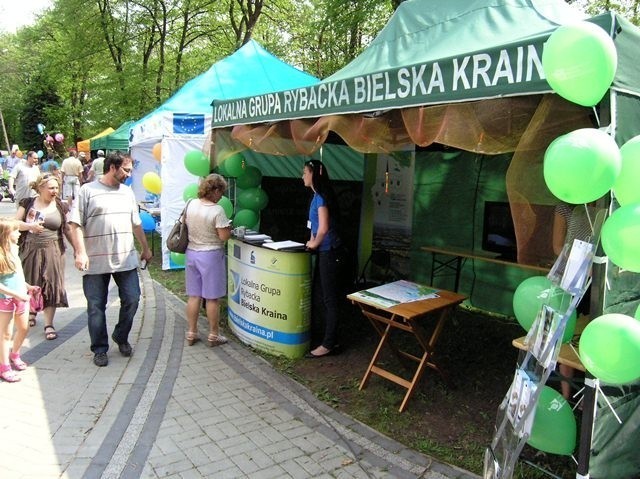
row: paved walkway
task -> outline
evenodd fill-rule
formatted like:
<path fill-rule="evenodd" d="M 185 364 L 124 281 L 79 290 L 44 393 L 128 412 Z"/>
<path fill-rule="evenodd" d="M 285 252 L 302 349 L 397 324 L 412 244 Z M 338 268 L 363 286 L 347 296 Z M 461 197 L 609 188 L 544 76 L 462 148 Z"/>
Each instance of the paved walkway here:
<path fill-rule="evenodd" d="M 67 255 L 67 286 L 71 307 L 59 310 L 55 322 L 60 337 L 54 341 L 45 341 L 41 317 L 29 333 L 22 356 L 31 365 L 17 384 L 0 383 L 0 477 L 4 479 L 23 478 L 284 478 L 468 478 L 477 477 L 409 449 L 318 401 L 306 388 L 273 370 L 269 364 L 237 342 L 209 349 L 203 341 L 191 347 L 184 345 L 184 303 L 152 280 L 146 270 L 142 275 L 143 295 L 130 339 L 135 351 L 131 358 L 123 358 L 113 344 L 109 352 L 109 367 L 97 368 L 92 362 L 80 276 Z M 111 290 L 108 312 L 110 332 L 117 315 L 117 290 Z M 206 334 L 206 321 L 201 318 L 201 336 Z"/>

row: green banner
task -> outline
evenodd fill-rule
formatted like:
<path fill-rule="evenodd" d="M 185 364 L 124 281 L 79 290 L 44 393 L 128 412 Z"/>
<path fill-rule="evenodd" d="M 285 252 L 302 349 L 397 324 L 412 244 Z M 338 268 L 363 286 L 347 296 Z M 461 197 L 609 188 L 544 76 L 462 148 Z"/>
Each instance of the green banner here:
<path fill-rule="evenodd" d="M 541 60 L 544 41 L 548 38 L 548 33 L 524 44 L 514 44 L 425 63 L 421 63 L 333 81 L 324 81 L 312 86 L 232 100 L 213 102 L 213 117 L 212 124 L 214 128 L 240 124 L 381 110 L 420 105 L 444 103 L 522 94 L 549 92 L 551 89 L 545 79 Z"/>

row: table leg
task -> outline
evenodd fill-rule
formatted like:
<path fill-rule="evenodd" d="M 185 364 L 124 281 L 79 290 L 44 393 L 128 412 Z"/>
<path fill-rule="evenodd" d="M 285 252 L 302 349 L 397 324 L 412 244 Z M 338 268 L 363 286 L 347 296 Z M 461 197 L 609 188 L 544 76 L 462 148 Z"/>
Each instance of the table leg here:
<path fill-rule="evenodd" d="M 434 283 L 434 279 L 437 275 L 436 273 L 442 270 L 451 270 L 455 272 L 454 287 L 454 291 L 458 292 L 459 288 L 461 271 L 462 267 L 463 257 L 459 256 L 455 256 L 448 260 L 440 260 L 435 257 L 438 253 L 432 252 L 432 263 L 430 283 L 432 286 Z M 450 276 L 450 274 L 440 274 L 441 277 L 445 275 Z"/>
<path fill-rule="evenodd" d="M 411 320 L 410 324 L 414 335 L 422 347 L 424 352 L 419 360 L 419 364 L 409 385 L 408 390 L 399 408 L 399 412 L 403 412 L 406 406 L 422 376 L 424 369 L 428 366 L 436 371 L 444 378 L 444 374 L 436 364 L 431 360 L 434 353 L 434 348 L 441 333 L 444 326 L 449 309 L 441 310 L 438 321 L 433 332 L 428 340 L 424 336 L 422 328 Z"/>
<path fill-rule="evenodd" d="M 391 325 L 389 324 L 383 329 L 376 324 L 375 320 L 371 320 L 371 321 L 379 332 L 382 332 L 379 343 L 372 358 L 362 379 L 359 388 L 361 390 L 366 387 L 367 383 L 371 376 L 372 370 L 374 368 L 381 351 L 389 336 L 391 328 Z"/>

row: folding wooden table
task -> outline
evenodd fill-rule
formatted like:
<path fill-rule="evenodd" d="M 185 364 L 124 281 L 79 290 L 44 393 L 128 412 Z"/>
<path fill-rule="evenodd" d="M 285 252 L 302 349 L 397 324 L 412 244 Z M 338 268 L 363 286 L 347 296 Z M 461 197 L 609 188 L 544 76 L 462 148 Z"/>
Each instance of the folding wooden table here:
<path fill-rule="evenodd" d="M 406 393 L 399 409 L 400 413 L 404 411 L 409 400 L 426 367 L 430 367 L 442 374 L 433 359 L 435 346 L 443 328 L 449 311 L 466 299 L 464 295 L 440 289 L 433 289 L 438 296 L 434 298 L 424 299 L 402 303 L 390 306 L 384 306 L 358 293 L 350 293 L 347 297 L 351 302 L 359 307 L 365 317 L 367 317 L 379 335 L 380 340 L 360 384 L 360 390 L 366 387 L 371 374 L 375 374 L 393 382 L 407 389 Z M 377 363 L 384 346 L 388 346 L 399 359 L 407 358 L 417 363 L 417 367 L 410 380 L 405 379 L 383 368 Z M 416 339 L 423 352 L 420 357 L 395 348 L 390 339 L 390 335 L 393 329 L 397 329 L 411 333 Z M 419 322 L 428 320 L 427 316 L 433 315 L 436 322 L 435 327 L 430 338 Z"/>

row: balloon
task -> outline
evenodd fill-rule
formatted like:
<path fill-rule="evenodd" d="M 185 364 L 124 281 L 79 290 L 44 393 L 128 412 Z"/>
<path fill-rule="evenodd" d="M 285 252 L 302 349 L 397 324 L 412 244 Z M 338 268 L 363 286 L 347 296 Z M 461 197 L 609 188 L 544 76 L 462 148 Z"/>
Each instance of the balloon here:
<path fill-rule="evenodd" d="M 248 228 L 253 228 L 258 222 L 259 218 L 257 213 L 251 210 L 247 209 L 242 209 L 238 211 L 233 219 L 233 226 L 244 226 Z"/>
<path fill-rule="evenodd" d="M 617 68 L 617 53 L 613 40 L 602 28 L 592 23 L 585 21 L 568 25 L 560 26 L 549 38 L 545 44 L 542 56 L 542 64 L 544 73 L 549 84 L 560 96 L 572 102 L 588 107 L 596 105 L 603 97 L 611 85 Z"/>
<path fill-rule="evenodd" d="M 513 302 L 514 313 L 519 324 L 527 331 L 530 329 L 538 313 L 541 309 L 542 305 L 548 305 L 557 311 L 563 314 L 567 310 L 571 300 L 571 296 L 558 287 L 554 286 L 549 279 L 543 276 L 533 276 L 522 281 L 514 293 Z M 569 316 L 563 335 L 562 342 L 566 343 L 572 340 L 577 316 L 575 309 Z"/>
<path fill-rule="evenodd" d="M 199 185 L 197 183 L 193 183 L 186 186 L 183 191 L 183 199 L 185 202 L 191 199 L 197 198 L 198 189 Z"/>
<path fill-rule="evenodd" d="M 154 231 L 156 227 L 156 225 L 155 220 L 151 214 L 145 211 L 141 211 L 140 213 L 140 217 L 142 221 L 142 227 L 145 232 Z"/>
<path fill-rule="evenodd" d="M 38 123 L 37 126 L 37 131 L 40 133 L 38 134 L 43 134 L 45 130 L 46 127 L 41 123 Z"/>
<path fill-rule="evenodd" d="M 640 320 L 640 304 L 639 304 L 635 312 L 634 317 L 635 319 Z"/>
<path fill-rule="evenodd" d="M 160 162 L 162 157 L 162 144 L 160 143 L 156 143 L 152 148 L 152 154 L 155 159 Z"/>
<path fill-rule="evenodd" d="M 617 200 L 621 206 L 633 203 L 640 202 L 640 167 L 640 135 L 626 142 L 620 149 L 621 157 L 621 171 L 613 185 L 613 189 Z"/>
<path fill-rule="evenodd" d="M 226 170 L 224 161 L 223 163 L 219 163 L 215 168 L 214 171 L 221 175 L 225 177 L 229 177 L 230 176 Z"/>
<path fill-rule="evenodd" d="M 228 158 L 223 162 L 226 172 L 232 177 L 240 177 L 245 173 L 246 169 L 245 161 L 243 155 L 239 153 L 236 153 Z"/>
<path fill-rule="evenodd" d="M 585 128 L 579 129 L 557 138 L 551 143 L 545 152 L 543 170 L 544 178 L 549 189 L 556 197 L 568 203 L 577 204 L 587 203 L 597 200 L 610 190 L 619 174 L 622 166 L 620 151 L 612 137 L 597 129 Z"/>
<path fill-rule="evenodd" d="M 186 153 L 184 160 L 185 168 L 192 174 L 198 176 L 203 177 L 208 175 L 210 171 L 210 161 L 208 156 L 199 150 L 193 150 Z"/>
<path fill-rule="evenodd" d="M 157 173 L 153 172 L 148 172 L 143 175 L 142 182 L 144 188 L 149 192 L 155 194 L 160 194 L 162 189 L 162 183 L 161 179 Z"/>
<path fill-rule="evenodd" d="M 45 139 L 47 143 L 53 143 L 54 139 L 49 135 L 47 135 Z"/>
<path fill-rule="evenodd" d="M 39 159 L 41 159 L 44 155 L 43 151 L 42 150 L 38 150 L 37 153 Z"/>
<path fill-rule="evenodd" d="M 218 165 L 224 162 L 227 158 L 233 154 L 234 153 L 230 150 L 225 148 L 223 148 L 219 150 L 216 148 L 215 150 L 215 154 L 216 162 Z"/>
<path fill-rule="evenodd" d="M 234 210 L 233 205 L 229 198 L 225 196 L 222 196 L 220 200 L 218 202 L 219 205 L 223 207 L 224 210 L 227 217 L 227 218 L 231 218 L 233 216 L 233 212 Z"/>
<path fill-rule="evenodd" d="M 173 252 L 170 252 L 170 260 L 175 264 L 180 266 L 184 266 L 185 264 L 185 254 Z"/>
<path fill-rule="evenodd" d="M 579 344 L 579 353 L 581 361 L 591 374 L 604 382 L 614 384 L 624 384 L 640 379 L 640 322 L 633 318 L 624 314 L 612 313 L 600 316 L 591 321 L 585 328 L 581 336 Z"/>
<path fill-rule="evenodd" d="M 251 189 L 244 190 L 238 194 L 237 200 L 239 208 L 244 209 L 249 209 L 257 212 L 266 207 L 268 201 L 268 197 L 265 191 L 260 188 L 249 188 Z"/>
<path fill-rule="evenodd" d="M 262 174 L 259 168 L 252 166 L 247 166 L 244 173 L 237 178 L 236 185 L 238 188 L 245 189 L 256 187 L 260 185 L 262 178 Z"/>
<path fill-rule="evenodd" d="M 17 150 L 15 154 L 17 158 L 23 158 L 23 154 L 24 155 L 22 151 L 21 150 Z"/>
<path fill-rule="evenodd" d="M 601 237 L 602 246 L 606 254 L 611 262 L 623 269 L 634 272 L 640 272 L 640 203 L 635 203 L 629 205 L 623 206 L 614 211 L 605 221 L 602 228 Z"/>
<path fill-rule="evenodd" d="M 56 133 L 54 137 L 56 142 L 61 143 L 64 141 L 64 135 L 60 133 Z"/>
<path fill-rule="evenodd" d="M 133 180 L 132 176 L 130 176 L 126 178 L 124 184 L 127 186 L 131 186 L 133 182 Z"/>
<path fill-rule="evenodd" d="M 577 429 L 575 417 L 569 404 L 558 392 L 548 386 L 543 386 L 536 406 L 531 433 L 527 443 L 536 449 L 553 454 L 566 455 L 571 455 L 576 445 L 576 433 Z"/>

